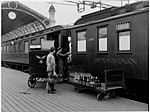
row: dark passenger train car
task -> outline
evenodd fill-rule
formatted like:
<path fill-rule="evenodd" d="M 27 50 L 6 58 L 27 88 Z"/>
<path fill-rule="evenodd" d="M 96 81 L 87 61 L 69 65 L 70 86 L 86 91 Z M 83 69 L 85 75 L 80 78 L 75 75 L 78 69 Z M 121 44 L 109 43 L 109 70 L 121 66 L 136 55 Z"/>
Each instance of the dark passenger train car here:
<path fill-rule="evenodd" d="M 125 71 L 125 80 L 126 88 L 125 92 L 120 93 L 120 95 L 133 99 L 139 100 L 144 102 L 148 102 L 149 96 L 149 38 L 149 2 L 146 1 L 136 2 L 136 3 L 117 8 L 111 8 L 100 11 L 83 16 L 77 21 L 76 21 L 75 25 L 72 29 L 71 33 L 72 39 L 72 66 L 79 66 L 84 68 L 86 72 L 90 72 L 92 74 L 100 77 L 104 74 L 104 70 L 111 69 L 116 69 L 123 68 Z"/>
<path fill-rule="evenodd" d="M 36 32 L 26 35 L 15 38 L 10 39 L 3 41 L 2 42 L 1 47 L 2 49 L 1 54 L 2 52 L 1 58 L 2 62 L 2 66 L 4 66 L 25 71 L 29 69 L 29 59 L 30 45 L 38 44 L 42 45 L 42 42 L 44 47 L 44 48 L 51 45 L 45 45 L 48 44 L 44 41 L 53 41 L 53 46 L 57 49 L 58 47 L 67 48 L 69 49 L 69 45 L 68 38 L 69 33 L 67 29 L 66 31 L 66 26 L 58 25 L 56 26 L 55 26 L 48 28 L 45 30 L 40 31 Z M 47 48 L 49 49 L 51 47 Z"/>

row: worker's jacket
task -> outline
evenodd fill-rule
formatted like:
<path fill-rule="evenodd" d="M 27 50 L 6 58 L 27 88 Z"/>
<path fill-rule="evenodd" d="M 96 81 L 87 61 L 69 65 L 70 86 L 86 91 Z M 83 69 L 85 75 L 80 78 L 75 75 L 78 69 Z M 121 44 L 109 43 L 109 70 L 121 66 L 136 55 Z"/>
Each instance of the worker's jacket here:
<path fill-rule="evenodd" d="M 55 71 L 55 65 L 56 67 L 55 58 L 50 52 L 47 56 L 47 62 L 46 60 L 47 66 L 47 72 L 51 71 Z"/>

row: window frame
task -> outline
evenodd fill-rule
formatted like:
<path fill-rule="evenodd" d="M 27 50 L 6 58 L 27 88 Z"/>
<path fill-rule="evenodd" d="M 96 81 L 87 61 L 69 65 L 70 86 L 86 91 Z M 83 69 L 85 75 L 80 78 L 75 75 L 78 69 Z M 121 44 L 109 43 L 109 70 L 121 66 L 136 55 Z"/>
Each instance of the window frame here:
<path fill-rule="evenodd" d="M 118 39 L 117 43 L 118 47 L 117 45 L 118 49 L 117 48 L 118 52 L 116 53 L 131 53 L 131 35 L 131 30 L 127 29 L 129 30 L 125 30 L 117 31 L 117 41 Z M 130 40 L 129 46 L 130 44 L 129 48 L 130 48 L 129 50 L 120 50 L 120 40 L 121 36 L 120 38 L 119 34 L 122 33 L 125 32 L 129 32 Z"/>
<path fill-rule="evenodd" d="M 1 54 L 5 53 L 4 52 L 4 46 L 2 44 L 1 49 Z"/>
<path fill-rule="evenodd" d="M 44 37 L 40 37 L 40 45 L 42 42 L 43 39 L 44 41 Z"/>
<path fill-rule="evenodd" d="M 104 53 L 108 54 L 108 24 L 106 25 L 98 26 L 97 29 L 97 53 Z M 107 33 L 106 37 L 107 41 L 107 50 L 101 50 L 99 49 L 100 45 L 99 40 L 100 39 L 99 34 L 99 29 L 102 29 L 105 28 L 107 29 Z"/>
<path fill-rule="evenodd" d="M 34 38 L 30 40 L 30 44 L 37 44 L 37 40 L 38 39 Z"/>
<path fill-rule="evenodd" d="M 116 27 L 117 39 L 117 52 L 118 54 L 123 53 L 131 54 L 132 52 L 131 42 L 132 28 L 132 21 L 130 20 L 127 20 L 123 21 L 119 21 L 116 23 Z M 119 45 L 119 33 L 123 32 L 127 32 L 128 30 L 130 34 L 130 50 L 120 50 L 119 47 L 120 43 Z M 124 25 L 124 27 L 122 26 L 123 27 L 120 26 L 119 28 L 119 25 Z M 126 24 L 126 25 L 125 26 L 125 24 Z"/>
<path fill-rule="evenodd" d="M 21 54 L 23 53 L 23 41 L 19 41 L 18 44 L 18 53 Z"/>
<path fill-rule="evenodd" d="M 76 52 L 79 54 L 86 54 L 87 52 L 87 36 L 86 38 L 87 34 L 87 30 L 85 29 L 80 30 L 76 31 Z M 81 32 L 85 32 L 85 51 L 78 51 L 78 33 Z"/>
<path fill-rule="evenodd" d="M 6 53 L 7 54 L 11 53 L 9 52 L 10 48 L 10 44 L 8 43 L 6 46 L 6 50 L 7 48 Z"/>
<path fill-rule="evenodd" d="M 26 41 L 24 41 L 24 53 L 27 54 L 29 53 L 29 41 L 28 40 Z M 25 44 L 27 42 L 28 44 L 27 49 L 28 47 L 28 52 L 26 52 L 26 44 Z"/>
<path fill-rule="evenodd" d="M 9 52 L 11 54 L 13 54 L 13 48 L 14 50 L 13 46 L 14 48 L 13 44 L 10 43 Z"/>
<path fill-rule="evenodd" d="M 5 43 L 4 48 L 4 54 L 7 54 L 7 48 Z"/>
<path fill-rule="evenodd" d="M 14 54 L 17 54 L 18 52 L 18 42 L 14 42 Z"/>

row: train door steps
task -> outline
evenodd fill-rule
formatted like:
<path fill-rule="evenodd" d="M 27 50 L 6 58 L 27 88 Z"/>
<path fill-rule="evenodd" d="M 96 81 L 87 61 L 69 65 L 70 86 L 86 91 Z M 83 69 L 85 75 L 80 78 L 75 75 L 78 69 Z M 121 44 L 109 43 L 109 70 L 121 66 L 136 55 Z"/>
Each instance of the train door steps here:
<path fill-rule="evenodd" d="M 56 85 L 56 94 L 48 94 L 45 90 L 45 83 L 37 83 L 36 87 L 28 91 L 31 94 L 22 94 L 18 92 L 21 91 L 27 91 L 28 87 L 27 82 L 29 75 L 26 73 L 20 71 L 14 70 L 7 68 L 1 67 L 1 75 L 2 79 L 1 92 L 2 97 L 1 98 L 2 103 L 1 104 L 1 111 L 4 112 L 80 112 L 85 112 L 102 111 L 148 111 L 148 104 L 143 103 L 131 100 L 124 98 L 118 97 L 114 99 L 111 99 L 99 101 L 95 100 L 95 98 L 96 94 L 93 93 L 88 91 L 85 93 L 86 91 L 82 93 L 78 93 L 74 92 L 73 85 L 65 83 L 57 84 Z"/>

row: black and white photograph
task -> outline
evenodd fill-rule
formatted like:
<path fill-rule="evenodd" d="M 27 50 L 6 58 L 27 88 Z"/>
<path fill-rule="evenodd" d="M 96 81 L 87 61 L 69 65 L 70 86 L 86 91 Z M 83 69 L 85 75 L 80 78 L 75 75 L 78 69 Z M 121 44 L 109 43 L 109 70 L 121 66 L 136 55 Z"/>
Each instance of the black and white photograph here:
<path fill-rule="evenodd" d="M 1 112 L 126 112 L 133 112 L 137 111 L 142 112 L 149 112 L 149 0 L 14 0 L 1 0 L 1 78 Z"/>

